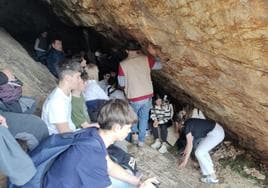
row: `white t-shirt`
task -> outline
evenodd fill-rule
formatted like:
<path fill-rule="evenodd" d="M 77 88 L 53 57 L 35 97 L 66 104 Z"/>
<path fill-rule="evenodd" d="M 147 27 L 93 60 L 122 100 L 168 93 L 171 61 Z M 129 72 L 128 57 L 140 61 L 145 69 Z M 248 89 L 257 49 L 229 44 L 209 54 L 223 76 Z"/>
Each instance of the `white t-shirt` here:
<path fill-rule="evenodd" d="M 86 83 L 86 87 L 84 92 L 83 93 L 86 101 L 97 100 L 109 100 L 109 99 L 105 92 L 104 91 L 95 80 L 88 80 Z"/>
<path fill-rule="evenodd" d="M 60 123 L 65 123 L 67 122 L 70 129 L 74 131 L 75 131 L 75 126 L 71 119 L 71 95 L 69 96 L 65 95 L 65 94 L 61 89 L 57 87 L 52 92 L 47 98 L 43 105 L 42 110 L 42 114 L 41 118 L 46 124 L 48 128 L 49 132 L 50 135 L 59 133 L 55 125 L 55 124 Z"/>

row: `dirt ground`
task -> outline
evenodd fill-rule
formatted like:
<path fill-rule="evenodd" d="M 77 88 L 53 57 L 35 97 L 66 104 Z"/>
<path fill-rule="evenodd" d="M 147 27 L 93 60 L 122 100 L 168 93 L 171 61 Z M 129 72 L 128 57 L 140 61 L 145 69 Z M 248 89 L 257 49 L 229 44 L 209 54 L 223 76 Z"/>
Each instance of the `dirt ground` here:
<path fill-rule="evenodd" d="M 129 152 L 135 156 L 136 156 L 137 160 L 138 167 L 145 177 L 157 177 L 161 183 L 159 187 L 162 188 L 225 188 L 260 188 L 261 186 L 257 185 L 254 181 L 241 176 L 237 173 L 233 171 L 229 168 L 224 168 L 217 164 L 217 173 L 220 179 L 220 183 L 216 185 L 208 185 L 203 183 L 199 181 L 200 177 L 200 174 L 197 163 L 190 160 L 185 169 L 181 170 L 178 169 L 178 157 L 173 153 L 169 153 L 161 154 L 157 151 L 149 147 L 149 145 L 152 141 L 152 137 L 148 137 L 146 141 L 146 145 L 141 148 L 128 144 Z"/>

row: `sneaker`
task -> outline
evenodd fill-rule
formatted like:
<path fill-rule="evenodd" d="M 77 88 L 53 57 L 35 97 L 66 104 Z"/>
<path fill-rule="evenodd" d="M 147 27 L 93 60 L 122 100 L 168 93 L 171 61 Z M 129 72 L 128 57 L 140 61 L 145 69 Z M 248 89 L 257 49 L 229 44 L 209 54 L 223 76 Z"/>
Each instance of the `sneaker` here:
<path fill-rule="evenodd" d="M 167 148 L 166 143 L 162 143 L 162 145 L 158 151 L 162 154 L 167 152 Z"/>
<path fill-rule="evenodd" d="M 154 149 L 159 149 L 161 145 L 161 141 L 160 143 L 159 139 L 154 140 L 156 141 L 150 146 Z"/>
<path fill-rule="evenodd" d="M 140 142 L 139 140 L 138 145 L 138 147 L 143 147 L 144 146 L 144 142 Z"/>
<path fill-rule="evenodd" d="M 201 180 L 201 182 L 209 184 L 215 184 L 219 182 L 219 179 L 215 178 L 217 177 L 213 177 L 209 175 L 204 177 L 203 177 L 199 180 Z"/>
<path fill-rule="evenodd" d="M 138 143 L 138 134 L 132 134 L 131 140 L 132 144 L 137 145 Z"/>

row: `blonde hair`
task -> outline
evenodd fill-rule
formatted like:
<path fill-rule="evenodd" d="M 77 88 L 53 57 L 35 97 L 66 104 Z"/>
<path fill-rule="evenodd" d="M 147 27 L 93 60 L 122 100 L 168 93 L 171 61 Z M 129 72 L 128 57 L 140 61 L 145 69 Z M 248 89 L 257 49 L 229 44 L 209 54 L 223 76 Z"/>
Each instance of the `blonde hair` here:
<path fill-rule="evenodd" d="M 98 82 L 99 77 L 98 75 L 99 71 L 97 66 L 94 64 L 88 64 L 85 68 L 85 72 L 86 72 L 88 76 L 88 80 L 97 80 Z"/>

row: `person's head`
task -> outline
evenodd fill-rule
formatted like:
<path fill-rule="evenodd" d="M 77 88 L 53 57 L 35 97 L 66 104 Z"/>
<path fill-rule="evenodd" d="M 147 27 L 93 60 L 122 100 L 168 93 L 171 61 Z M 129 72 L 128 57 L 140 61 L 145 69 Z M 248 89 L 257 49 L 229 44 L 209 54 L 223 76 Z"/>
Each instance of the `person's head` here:
<path fill-rule="evenodd" d="M 134 40 L 129 40 L 126 45 L 126 47 L 125 47 L 128 52 L 131 51 L 137 51 L 141 50 L 141 47 L 139 43 Z"/>
<path fill-rule="evenodd" d="M 48 32 L 47 31 L 43 31 L 41 34 L 42 37 L 45 38 L 48 36 Z"/>
<path fill-rule="evenodd" d="M 106 73 L 103 75 L 103 79 L 108 81 L 111 76 L 110 73 Z"/>
<path fill-rule="evenodd" d="M 94 80 L 98 81 L 98 77 L 99 79 L 98 75 L 99 71 L 97 66 L 94 64 L 87 64 L 87 67 L 86 65 L 85 70 L 88 76 L 88 80 Z"/>
<path fill-rule="evenodd" d="M 57 50 L 60 51 L 64 50 L 63 49 L 62 45 L 62 41 L 59 39 L 54 39 L 52 43 L 52 47 Z"/>
<path fill-rule="evenodd" d="M 108 84 L 112 86 L 113 88 L 117 88 L 118 84 L 117 78 L 114 77 L 110 77 L 108 81 Z"/>
<path fill-rule="evenodd" d="M 70 89 L 76 89 L 76 88 L 79 83 L 81 79 L 81 70 L 80 63 L 75 60 L 71 59 L 66 59 L 63 63 L 61 67 L 60 66 L 59 79 L 59 83 L 64 83 L 69 86 Z"/>
<path fill-rule="evenodd" d="M 114 134 L 115 138 L 115 140 L 121 140 L 125 139 L 128 134 L 130 133 L 132 124 L 137 122 L 137 116 L 133 109 L 132 108 L 126 101 L 118 99 L 112 99 L 105 103 L 99 112 L 98 116 L 97 121 L 100 126 L 100 130 L 101 129 L 105 131 L 110 131 Z"/>
<path fill-rule="evenodd" d="M 155 97 L 155 105 L 157 106 L 161 106 L 162 104 L 162 99 L 160 95 L 158 94 L 156 94 Z"/>

